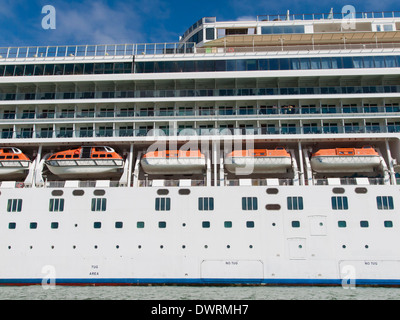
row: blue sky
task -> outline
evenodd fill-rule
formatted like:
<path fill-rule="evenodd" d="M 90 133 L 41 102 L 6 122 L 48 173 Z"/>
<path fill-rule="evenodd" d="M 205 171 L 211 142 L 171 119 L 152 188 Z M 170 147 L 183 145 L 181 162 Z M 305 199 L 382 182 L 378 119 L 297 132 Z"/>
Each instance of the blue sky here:
<path fill-rule="evenodd" d="M 353 5 L 358 12 L 375 11 L 400 11 L 400 4 L 398 0 L 375 0 L 351 1 L 304 0 L 300 1 L 286 0 L 200 0 L 105 0 L 0 0 L 0 47 L 17 46 L 92 44 L 150 43 L 161 42 L 177 42 L 180 35 L 191 25 L 202 17 L 207 16 L 217 16 L 217 21 L 228 20 L 238 20 L 246 18 L 254 18 L 258 15 L 271 14 L 282 14 L 289 10 L 292 14 L 329 12 L 330 8 L 334 8 L 334 12 L 341 12 L 343 5 Z M 41 24 L 45 14 L 40 13 L 44 5 L 52 5 L 56 10 L 56 29 L 43 29 Z"/>

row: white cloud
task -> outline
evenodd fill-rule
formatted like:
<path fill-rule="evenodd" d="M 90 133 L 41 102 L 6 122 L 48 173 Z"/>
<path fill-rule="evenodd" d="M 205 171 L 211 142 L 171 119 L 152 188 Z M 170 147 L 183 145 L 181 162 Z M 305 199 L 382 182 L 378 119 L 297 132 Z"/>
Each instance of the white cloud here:
<path fill-rule="evenodd" d="M 147 42 L 148 34 L 147 30 L 149 17 L 151 15 L 158 19 L 168 15 L 168 10 L 163 10 L 163 3 L 158 0 L 138 0 L 126 2 L 119 1 L 112 5 L 104 1 L 93 1 L 87 0 L 77 3 L 69 3 L 65 0 L 55 2 L 54 6 L 56 10 L 56 30 L 52 31 L 45 31 L 47 36 L 48 41 L 66 44 L 106 44 Z"/>

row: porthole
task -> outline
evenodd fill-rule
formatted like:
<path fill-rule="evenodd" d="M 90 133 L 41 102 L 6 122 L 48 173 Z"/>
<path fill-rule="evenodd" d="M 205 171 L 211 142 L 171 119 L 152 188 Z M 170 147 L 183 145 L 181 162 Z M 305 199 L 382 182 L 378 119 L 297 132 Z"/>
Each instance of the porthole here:
<path fill-rule="evenodd" d="M 266 191 L 267 194 L 278 194 L 279 192 L 280 191 L 276 188 L 267 188 Z"/>
<path fill-rule="evenodd" d="M 274 210 L 276 211 L 281 209 L 281 208 L 280 204 L 267 204 L 266 206 L 266 210 L 272 210 L 270 211 Z"/>
<path fill-rule="evenodd" d="M 366 194 L 368 192 L 367 188 L 363 187 L 357 187 L 356 189 L 355 187 L 355 192 L 359 194 Z"/>
<path fill-rule="evenodd" d="M 93 194 L 96 196 L 101 196 L 105 195 L 105 190 L 101 189 L 96 189 L 98 190 L 94 190 Z"/>
<path fill-rule="evenodd" d="M 337 188 L 333 188 L 332 191 L 334 194 L 341 194 L 345 193 L 345 189 L 340 187 L 335 187 Z"/>
<path fill-rule="evenodd" d="M 158 195 L 167 195 L 169 194 L 169 190 L 167 189 L 158 189 L 157 192 Z"/>
<path fill-rule="evenodd" d="M 53 196 L 62 196 L 63 194 L 63 190 L 53 190 L 51 194 Z"/>
<path fill-rule="evenodd" d="M 83 196 L 84 194 L 84 190 L 78 189 L 74 190 L 73 190 L 72 194 L 75 196 Z"/>
<path fill-rule="evenodd" d="M 191 189 L 179 189 L 178 193 L 181 195 L 189 195 L 191 191 L 189 190 Z"/>

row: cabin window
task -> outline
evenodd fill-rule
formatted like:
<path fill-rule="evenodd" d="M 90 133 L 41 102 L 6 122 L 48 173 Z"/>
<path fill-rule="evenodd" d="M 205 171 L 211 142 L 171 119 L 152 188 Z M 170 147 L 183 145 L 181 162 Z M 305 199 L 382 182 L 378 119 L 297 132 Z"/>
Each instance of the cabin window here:
<path fill-rule="evenodd" d="M 51 229 L 58 229 L 59 225 L 59 223 L 57 222 L 51 222 Z"/>
<path fill-rule="evenodd" d="M 166 228 L 166 222 L 164 221 L 159 221 L 158 226 L 160 228 Z"/>
<path fill-rule="evenodd" d="M 393 198 L 392 196 L 378 196 L 376 197 L 377 203 L 377 208 L 380 210 L 392 210 L 394 209 Z"/>
<path fill-rule="evenodd" d="M 64 199 L 62 198 L 53 198 L 55 199 L 50 199 L 49 204 L 49 211 L 52 212 L 63 212 L 64 208 Z"/>
<path fill-rule="evenodd" d="M 21 212 L 22 208 L 22 199 L 9 199 L 8 201 L 7 208 L 7 212 Z"/>
<path fill-rule="evenodd" d="M 198 210 L 203 211 L 210 211 L 214 210 L 214 198 L 212 197 L 202 197 L 198 198 Z"/>
<path fill-rule="evenodd" d="M 258 201 L 257 197 L 242 197 L 242 210 L 258 210 Z"/>
<path fill-rule="evenodd" d="M 37 229 L 37 222 L 31 222 L 30 225 L 30 229 Z"/>
<path fill-rule="evenodd" d="M 123 223 L 124 222 L 119 221 L 115 222 L 115 228 L 123 228 Z"/>
<path fill-rule="evenodd" d="M 169 197 L 165 197 L 167 198 L 156 198 L 155 201 L 155 210 L 158 211 L 169 211 L 170 209 L 170 207 L 171 201 Z"/>
<path fill-rule="evenodd" d="M 202 223 L 202 227 L 205 228 L 210 228 L 210 222 L 208 221 L 203 221 Z"/>
<path fill-rule="evenodd" d="M 369 226 L 369 225 L 368 221 L 360 221 L 360 227 L 364 228 L 368 228 Z"/>
<path fill-rule="evenodd" d="M 292 221 L 291 224 L 293 228 L 299 228 L 300 226 L 300 221 Z"/>
<path fill-rule="evenodd" d="M 10 222 L 9 225 L 9 227 L 7 228 L 11 229 L 15 229 L 16 227 L 16 223 L 14 222 Z"/>
<path fill-rule="evenodd" d="M 91 211 L 106 211 L 107 198 L 92 198 L 91 207 Z"/>
<path fill-rule="evenodd" d="M 255 224 L 254 225 L 254 221 L 246 221 L 246 227 L 249 228 L 254 228 Z"/>
<path fill-rule="evenodd" d="M 331 203 L 333 211 L 334 210 L 347 210 L 348 208 L 348 200 L 346 196 L 335 196 L 331 198 Z"/>
<path fill-rule="evenodd" d="M 384 221 L 384 227 L 387 228 L 392 228 L 393 226 L 393 222 L 391 221 Z"/>
<path fill-rule="evenodd" d="M 96 229 L 100 229 L 101 227 L 101 222 L 94 222 L 93 227 Z"/>
<path fill-rule="evenodd" d="M 232 221 L 225 221 L 224 223 L 224 227 L 227 228 L 232 228 Z"/>
<path fill-rule="evenodd" d="M 75 196 L 83 196 L 84 194 L 84 190 L 78 189 L 74 190 L 73 190 L 72 194 Z"/>
<path fill-rule="evenodd" d="M 141 221 L 138 221 L 137 224 L 137 228 L 144 228 L 145 226 L 145 222 Z"/>
<path fill-rule="evenodd" d="M 299 197 L 295 196 L 293 197 L 287 197 L 287 206 L 288 210 L 303 210 L 303 197 Z"/>
<path fill-rule="evenodd" d="M 346 221 L 338 221 L 338 227 L 341 228 L 346 228 L 347 226 L 347 225 Z"/>

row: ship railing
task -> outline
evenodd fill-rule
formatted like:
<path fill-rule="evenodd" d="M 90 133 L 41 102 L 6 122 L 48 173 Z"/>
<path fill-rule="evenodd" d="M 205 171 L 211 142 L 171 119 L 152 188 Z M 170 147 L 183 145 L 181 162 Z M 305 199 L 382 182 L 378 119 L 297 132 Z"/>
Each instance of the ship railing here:
<path fill-rule="evenodd" d="M 270 124 L 267 126 L 257 127 L 251 126 L 236 128 L 189 128 L 179 129 L 175 128 L 140 129 L 127 129 L 122 127 L 118 129 L 106 128 L 103 129 L 83 128 L 75 130 L 67 128 L 54 130 L 51 128 L 41 128 L 41 131 L 33 131 L 33 128 L 20 128 L 16 127 L 17 131 L 4 131 L 0 133 L 0 139 L 41 139 L 86 138 L 84 139 L 115 138 L 127 139 L 135 137 L 149 140 L 159 139 L 167 139 L 171 137 L 202 137 L 209 136 L 225 138 L 233 137 L 245 136 L 282 135 L 297 135 L 302 134 L 306 135 L 325 134 L 375 134 L 379 133 L 400 134 L 400 125 L 396 123 L 385 125 L 372 124 L 370 125 L 357 125 L 353 123 L 345 123 L 345 126 L 334 124 L 329 124 L 326 126 L 314 126 L 314 123 L 299 125 L 292 123 L 287 126 L 278 126 L 274 124 Z"/>
<path fill-rule="evenodd" d="M 294 184 L 293 179 L 285 178 L 272 179 L 264 178 L 266 179 L 259 178 L 257 179 L 243 179 L 246 180 L 246 184 L 246 185 L 257 186 L 277 186 L 275 185 L 284 186 L 290 186 Z M 241 183 L 241 179 L 229 179 L 225 180 L 225 186 L 236 186 L 245 185 Z M 247 182 L 248 180 L 249 182 L 248 184 Z"/>
<path fill-rule="evenodd" d="M 243 108 L 219 109 L 217 108 L 204 110 L 200 109 L 174 110 L 162 111 L 164 110 L 137 110 L 125 111 L 121 110 L 111 111 L 60 111 L 62 112 L 48 111 L 44 112 L 40 111 L 28 110 L 21 112 L 13 112 L 7 111 L 0 115 L 0 119 L 5 120 L 23 120 L 27 122 L 33 119 L 41 120 L 52 119 L 78 119 L 85 118 L 89 119 L 102 118 L 113 118 L 117 119 L 124 118 L 136 118 L 189 117 L 206 117 L 210 116 L 229 117 L 233 116 L 244 117 L 249 117 L 281 115 L 295 115 L 309 117 L 330 116 L 334 117 L 338 114 L 363 114 L 386 113 L 396 113 L 400 112 L 400 105 L 393 105 L 379 106 L 381 105 L 367 106 L 339 106 L 334 105 L 326 106 L 307 105 L 303 106 L 268 106 L 264 106 L 248 108 Z"/>
<path fill-rule="evenodd" d="M 347 19 L 369 19 L 396 18 L 400 18 L 400 12 L 398 11 L 362 12 L 350 12 L 346 11 L 345 13 L 341 12 L 340 13 L 334 12 L 324 13 L 302 14 L 290 14 L 290 13 L 274 15 L 257 15 L 257 21 L 291 21 L 295 20 L 308 21 L 322 20 Z"/>
<path fill-rule="evenodd" d="M 239 53 L 250 53 L 275 52 L 282 56 L 282 52 L 303 51 L 327 51 L 350 50 L 355 51 L 383 49 L 386 52 L 391 49 L 395 50 L 400 48 L 400 43 L 377 42 L 372 43 L 356 44 L 311 44 L 293 45 L 281 43 L 272 44 L 268 46 L 234 47 L 236 46 L 218 47 L 207 47 L 197 48 L 196 51 L 199 54 L 222 54 L 226 53 L 232 55 Z"/>
<path fill-rule="evenodd" d="M 97 186 L 98 184 L 98 180 L 76 180 L 78 181 L 71 180 L 67 181 L 65 180 L 46 180 L 44 184 L 44 187 L 49 188 L 63 188 L 67 186 L 71 181 L 74 182 L 71 184 L 75 187 L 84 188 L 93 188 Z M 115 181 L 109 180 L 111 181 L 106 181 L 107 183 L 106 182 L 107 187 L 119 187 L 120 185 L 119 181 Z"/>
<path fill-rule="evenodd" d="M 361 177 L 343 177 L 339 178 L 319 178 L 313 179 L 313 184 L 316 185 L 383 185 L 386 183 L 385 182 L 384 178 L 368 177 L 363 178 Z"/>
<path fill-rule="evenodd" d="M 180 54 L 195 53 L 196 49 L 196 46 L 194 42 L 181 43 L 178 42 L 174 43 L 154 43 L 132 44 L 89 45 L 52 46 L 13 47 L 0 47 L 0 60 L 5 59 L 9 59 L 18 60 L 52 58 L 55 60 L 60 60 L 60 58 L 76 59 L 80 59 L 85 57 L 109 59 L 129 56 L 144 55 L 163 55 Z"/>
<path fill-rule="evenodd" d="M 149 179 L 145 179 L 143 180 L 139 180 L 138 182 L 138 186 L 141 187 L 150 187 L 155 186 L 153 187 L 158 187 L 162 186 L 167 187 L 188 186 L 187 180 L 182 181 L 178 179 L 168 179 L 162 180 L 164 179 L 157 180 L 157 183 L 155 183 L 155 180 Z M 206 185 L 205 180 L 195 179 L 190 179 L 189 186 L 204 186 Z"/>
<path fill-rule="evenodd" d="M 362 86 L 350 86 L 308 87 L 292 87 L 270 88 L 248 88 L 226 89 L 200 89 L 162 90 L 146 90 L 124 91 L 104 91 L 82 92 L 66 92 L 18 93 L 13 92 L 5 93 L 0 93 L 0 101 L 16 101 L 39 100 L 43 102 L 58 100 L 73 100 L 82 101 L 79 99 L 90 100 L 99 99 L 111 100 L 115 101 L 119 99 L 146 98 L 158 98 L 213 97 L 261 96 L 282 95 L 288 96 L 305 95 L 327 95 L 350 94 L 366 94 L 389 93 L 396 93 L 400 92 L 400 85 L 364 85 Z M 95 116 L 102 117 L 107 116 L 107 112 L 98 111 Z M 32 117 L 30 114 L 26 114 L 26 118 Z"/>

